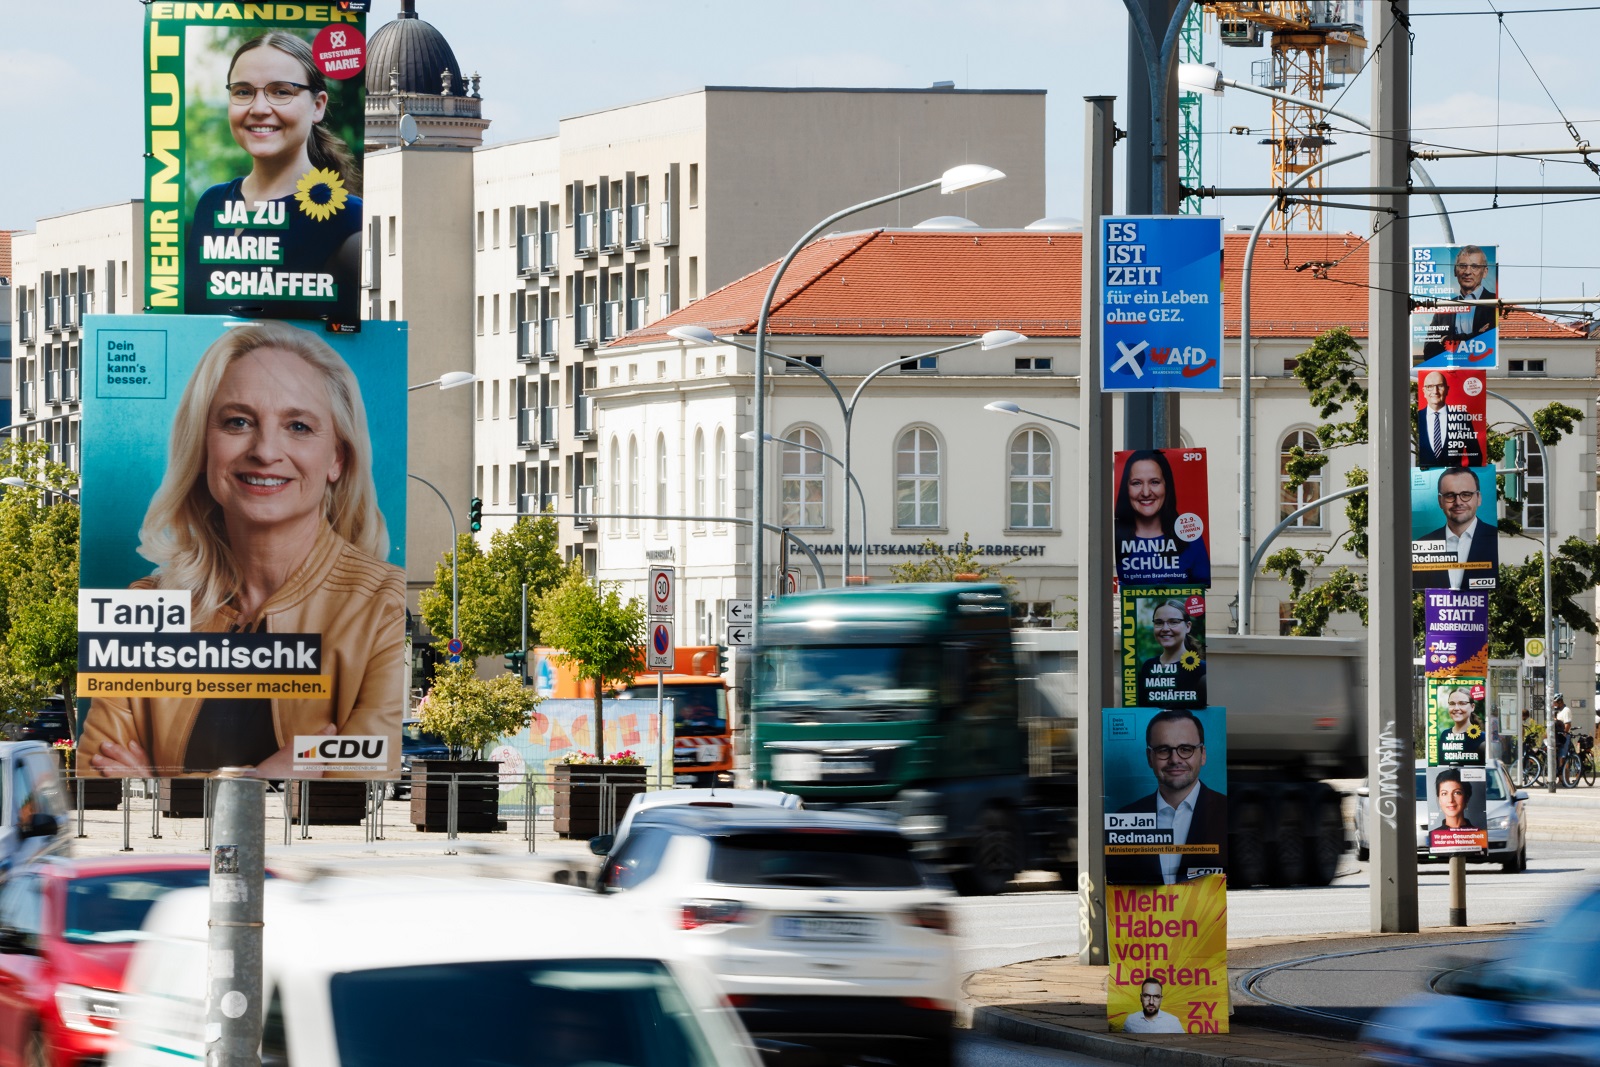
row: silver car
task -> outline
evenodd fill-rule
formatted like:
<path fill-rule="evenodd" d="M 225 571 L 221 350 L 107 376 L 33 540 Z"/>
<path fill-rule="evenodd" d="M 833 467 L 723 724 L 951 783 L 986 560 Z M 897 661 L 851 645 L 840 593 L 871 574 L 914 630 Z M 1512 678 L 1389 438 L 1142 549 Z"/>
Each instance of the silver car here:
<path fill-rule="evenodd" d="M 1517 873 L 1526 869 L 1527 826 L 1526 805 L 1529 798 L 1526 791 L 1514 788 L 1503 764 L 1496 762 L 1488 767 L 1486 805 L 1489 846 L 1487 854 L 1468 854 L 1468 862 L 1499 863 L 1506 873 Z M 1427 847 L 1428 814 L 1426 780 L 1427 762 L 1418 759 L 1415 763 L 1415 788 L 1417 819 L 1416 841 L 1419 862 L 1446 862 L 1450 857 L 1430 854 Z M 1369 822 L 1370 790 L 1365 783 L 1357 791 L 1359 800 L 1356 808 L 1357 858 L 1365 862 L 1370 856 Z"/>

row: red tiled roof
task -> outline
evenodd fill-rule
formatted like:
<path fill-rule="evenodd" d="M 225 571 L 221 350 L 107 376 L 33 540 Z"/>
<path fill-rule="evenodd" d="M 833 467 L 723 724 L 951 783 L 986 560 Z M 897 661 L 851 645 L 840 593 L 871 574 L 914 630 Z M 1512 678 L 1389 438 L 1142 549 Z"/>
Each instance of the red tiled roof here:
<path fill-rule="evenodd" d="M 1013 329 L 1033 337 L 1076 337 L 1080 334 L 1081 233 L 1041 231 L 939 231 L 871 230 L 819 239 L 801 250 L 784 275 L 769 320 L 769 331 L 777 335 L 970 336 L 992 329 Z M 1339 325 L 1366 336 L 1368 245 L 1357 234 L 1277 233 L 1258 239 L 1252 275 L 1252 335 L 1311 338 Z M 720 335 L 755 333 L 761 301 L 777 263 L 770 264 L 613 343 L 615 347 L 664 340 L 670 328 L 698 324 Z M 1241 265 L 1249 235 L 1225 234 L 1223 287 L 1225 334 L 1239 336 Z M 1583 331 L 1522 310 L 1504 312 L 1501 327 L 1512 338 L 1583 338 Z"/>

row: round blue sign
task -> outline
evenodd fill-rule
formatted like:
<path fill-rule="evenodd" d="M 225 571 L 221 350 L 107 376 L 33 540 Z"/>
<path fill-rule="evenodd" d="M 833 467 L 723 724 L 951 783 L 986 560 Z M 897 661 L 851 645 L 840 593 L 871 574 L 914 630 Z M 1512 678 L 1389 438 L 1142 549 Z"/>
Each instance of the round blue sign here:
<path fill-rule="evenodd" d="M 458 638 L 452 638 L 448 643 L 447 647 L 450 654 L 454 657 L 459 657 L 463 651 L 463 642 Z"/>

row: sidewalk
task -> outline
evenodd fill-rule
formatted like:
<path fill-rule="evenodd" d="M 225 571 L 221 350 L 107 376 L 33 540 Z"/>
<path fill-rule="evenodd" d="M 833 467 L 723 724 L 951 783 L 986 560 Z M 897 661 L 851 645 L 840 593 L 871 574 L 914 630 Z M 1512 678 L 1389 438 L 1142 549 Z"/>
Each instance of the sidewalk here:
<path fill-rule="evenodd" d="M 1261 968 L 1307 957 L 1397 947 L 1424 947 L 1512 934 L 1517 928 L 1509 923 L 1473 927 L 1428 929 L 1416 934 L 1347 934 L 1249 939 L 1229 942 L 1230 1033 L 1223 1035 L 1126 1035 L 1110 1033 L 1105 1014 L 1108 967 L 1079 964 L 1074 956 L 1044 959 L 973 973 L 963 987 L 975 1030 L 1020 1043 L 1057 1048 L 1112 1061 L 1164 1067 L 1336 1067 L 1359 1062 L 1361 1051 L 1354 1024 L 1289 1011 L 1241 992 L 1242 980 Z M 1352 991 L 1364 987 L 1372 973 L 1363 967 L 1349 970 Z"/>

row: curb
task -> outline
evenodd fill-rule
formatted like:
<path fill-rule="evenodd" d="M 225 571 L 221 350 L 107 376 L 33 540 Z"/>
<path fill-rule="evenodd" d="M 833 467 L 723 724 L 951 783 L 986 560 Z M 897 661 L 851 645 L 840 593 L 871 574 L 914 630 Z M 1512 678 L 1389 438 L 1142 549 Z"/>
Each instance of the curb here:
<path fill-rule="evenodd" d="M 1150 1043 L 1031 1021 L 1007 1010 L 986 1005 L 973 1007 L 972 1030 L 991 1036 L 1021 1044 L 1054 1048 L 1124 1063 L 1162 1067 L 1294 1067 L 1283 1062 L 1251 1056 L 1226 1055 Z"/>

